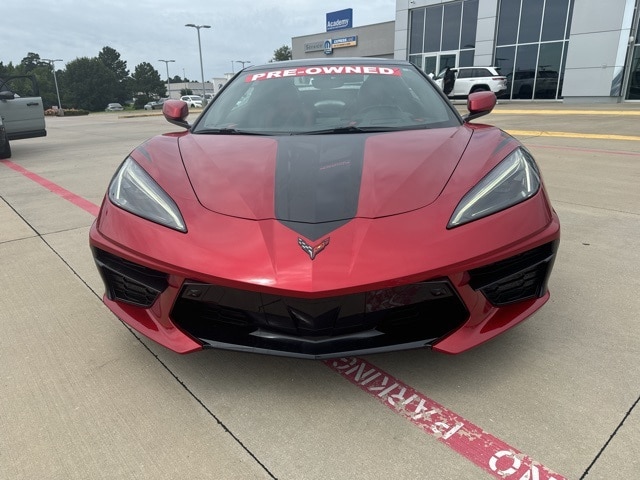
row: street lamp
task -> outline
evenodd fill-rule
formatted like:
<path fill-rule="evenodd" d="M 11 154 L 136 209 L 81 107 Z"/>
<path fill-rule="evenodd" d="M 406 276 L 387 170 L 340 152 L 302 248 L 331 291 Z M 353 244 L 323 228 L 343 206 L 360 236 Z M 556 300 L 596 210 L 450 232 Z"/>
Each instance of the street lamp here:
<path fill-rule="evenodd" d="M 236 61 L 236 63 L 238 63 L 242 64 L 242 69 L 244 69 L 246 63 L 251 63 L 251 61 Z"/>
<path fill-rule="evenodd" d="M 63 116 L 64 114 L 61 105 L 59 92 L 56 74 L 55 66 L 55 62 L 60 62 L 64 60 L 60 59 L 41 59 L 44 61 L 48 62 L 52 68 L 53 72 L 54 80 L 56 91 L 58 101 L 58 105 L 59 109 L 58 112 L 58 116 Z"/>
<path fill-rule="evenodd" d="M 167 79 L 168 93 L 168 98 L 171 99 L 171 92 L 170 81 L 169 76 L 168 63 L 173 62 L 175 62 L 175 60 L 166 60 L 160 59 L 157 61 L 164 62 L 165 62 L 166 68 Z"/>
<path fill-rule="evenodd" d="M 203 69 L 202 54 L 200 34 L 200 28 L 212 28 L 208 25 L 185 24 L 186 27 L 196 28 L 198 33 L 198 41 L 200 61 L 201 73 L 203 93 L 203 105 L 206 105 L 205 91 L 204 74 Z"/>

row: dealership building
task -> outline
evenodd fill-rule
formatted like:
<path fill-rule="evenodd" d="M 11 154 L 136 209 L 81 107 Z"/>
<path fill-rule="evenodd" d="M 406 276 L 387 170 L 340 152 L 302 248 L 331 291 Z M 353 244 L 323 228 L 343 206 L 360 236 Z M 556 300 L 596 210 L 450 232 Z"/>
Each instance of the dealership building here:
<path fill-rule="evenodd" d="M 326 32 L 292 38 L 292 54 L 294 59 L 326 57 L 377 57 L 409 60 L 428 73 L 436 73 L 448 66 L 496 66 L 508 80 L 507 98 L 518 100 L 562 100 L 566 102 L 588 102 L 611 103 L 640 100 L 640 0 L 478 0 L 396 0 L 395 21 L 354 27 L 352 9 L 326 13 Z"/>

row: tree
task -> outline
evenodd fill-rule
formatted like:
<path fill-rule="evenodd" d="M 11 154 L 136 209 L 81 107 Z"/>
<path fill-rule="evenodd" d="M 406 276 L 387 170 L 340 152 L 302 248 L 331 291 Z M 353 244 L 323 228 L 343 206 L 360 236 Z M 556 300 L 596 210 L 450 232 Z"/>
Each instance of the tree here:
<path fill-rule="evenodd" d="M 23 58 L 19 66 L 20 74 L 30 74 L 35 69 L 43 65 L 42 64 L 39 54 L 31 52 L 29 52 L 26 57 Z"/>
<path fill-rule="evenodd" d="M 99 111 L 104 109 L 108 103 L 115 101 L 119 88 L 119 84 L 113 71 L 108 68 L 97 58 L 82 57 L 67 63 L 65 70 L 59 79 L 59 84 L 64 85 L 63 92 L 63 103 L 67 106 L 93 111 Z"/>
<path fill-rule="evenodd" d="M 105 45 L 98 55 L 98 59 L 110 70 L 113 72 L 118 83 L 119 87 L 116 93 L 115 97 L 118 102 L 122 103 L 131 98 L 132 95 L 129 74 L 126 61 L 120 59 L 120 54 L 114 49 Z"/>
<path fill-rule="evenodd" d="M 292 60 L 292 51 L 290 47 L 286 45 L 281 46 L 281 47 L 274 51 L 274 53 L 273 57 L 270 61 L 270 62 L 277 61 Z"/>
<path fill-rule="evenodd" d="M 98 59 L 115 74 L 117 80 L 120 82 L 127 78 L 129 74 L 126 61 L 120 59 L 120 54 L 113 48 L 105 46 L 98 55 Z"/>
<path fill-rule="evenodd" d="M 10 62 L 6 65 L 3 64 L 3 62 L 0 62 L 0 78 L 2 78 L 7 76 L 14 75 L 16 70 L 16 67 Z"/>
<path fill-rule="evenodd" d="M 132 77 L 132 86 L 134 93 L 136 107 L 141 107 L 146 103 L 154 98 L 165 97 L 167 92 L 165 83 L 161 78 L 159 73 L 149 62 L 143 62 L 136 66 Z"/>

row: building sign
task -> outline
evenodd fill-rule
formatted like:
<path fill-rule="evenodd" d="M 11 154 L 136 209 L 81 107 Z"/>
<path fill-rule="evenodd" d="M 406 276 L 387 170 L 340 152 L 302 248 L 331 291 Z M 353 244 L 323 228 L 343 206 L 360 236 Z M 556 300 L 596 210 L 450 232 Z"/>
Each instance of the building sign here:
<path fill-rule="evenodd" d="M 326 30 L 327 32 L 335 30 L 345 29 L 353 27 L 353 10 L 351 8 L 338 11 L 334 12 L 330 12 L 326 14 Z"/>
<path fill-rule="evenodd" d="M 324 49 L 324 42 L 325 41 L 322 40 L 313 42 L 305 43 L 304 46 L 304 51 L 305 53 L 318 51 L 323 51 Z"/>
<path fill-rule="evenodd" d="M 357 46 L 357 36 L 348 36 L 350 37 L 337 38 L 332 40 L 332 47 L 335 48 L 339 48 Z"/>
<path fill-rule="evenodd" d="M 325 40 L 321 49 L 318 50 L 324 50 L 325 55 L 330 55 L 333 53 L 333 49 L 338 48 L 350 47 L 357 46 L 357 41 L 358 37 L 357 36 L 351 36 L 339 38 Z M 306 49 L 306 44 L 305 47 L 305 52 L 312 51 Z"/>

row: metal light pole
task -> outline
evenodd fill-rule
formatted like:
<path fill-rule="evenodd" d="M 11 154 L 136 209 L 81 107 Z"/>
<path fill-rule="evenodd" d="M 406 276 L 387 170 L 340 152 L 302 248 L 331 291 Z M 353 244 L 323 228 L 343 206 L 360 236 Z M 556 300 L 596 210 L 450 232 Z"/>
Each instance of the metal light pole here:
<path fill-rule="evenodd" d="M 48 62 L 52 68 L 53 72 L 54 80 L 56 91 L 58 103 L 59 110 L 58 111 L 58 116 L 63 116 L 64 114 L 63 110 L 62 110 L 59 92 L 56 73 L 55 68 L 55 62 L 62 61 L 64 60 L 60 59 L 41 59 L 44 61 Z"/>
<path fill-rule="evenodd" d="M 169 76 L 168 63 L 173 62 L 175 62 L 175 60 L 166 60 L 160 59 L 157 61 L 164 62 L 165 62 L 166 68 L 167 79 L 168 93 L 168 98 L 171 99 L 171 92 L 170 81 Z"/>
<path fill-rule="evenodd" d="M 192 27 L 197 29 L 198 35 L 198 41 L 200 61 L 201 73 L 203 93 L 203 107 L 206 103 L 205 95 L 206 93 L 205 89 L 204 76 L 203 67 L 202 54 L 200 34 L 200 28 L 212 28 L 208 25 L 204 25 L 186 24 L 185 27 Z"/>
<path fill-rule="evenodd" d="M 242 69 L 244 69 L 245 65 L 245 64 L 250 63 L 252 62 L 250 61 L 236 61 L 236 63 L 238 63 L 242 64 Z"/>

